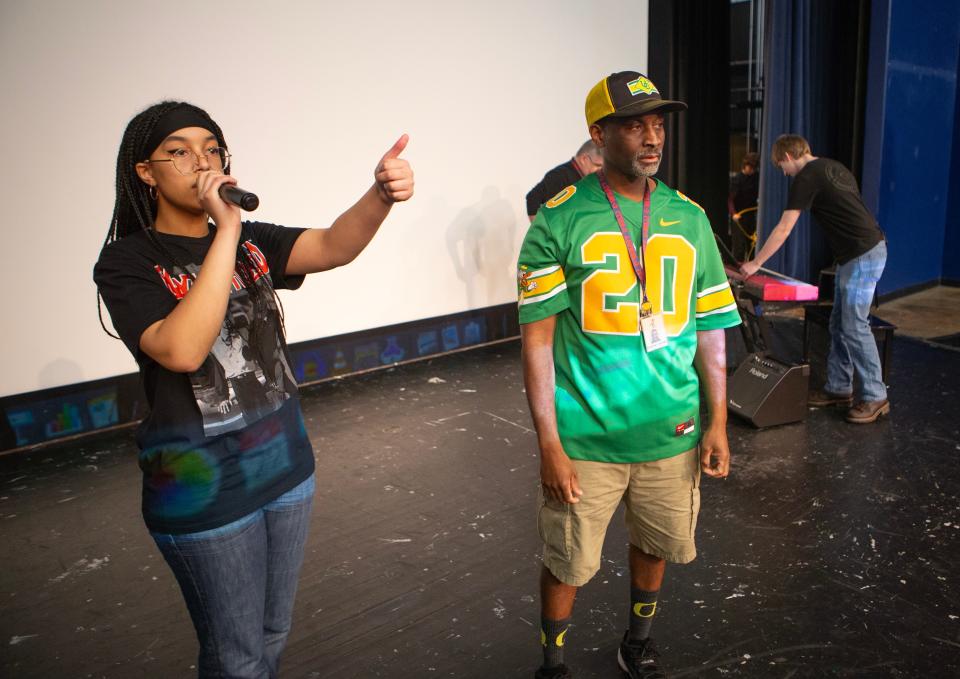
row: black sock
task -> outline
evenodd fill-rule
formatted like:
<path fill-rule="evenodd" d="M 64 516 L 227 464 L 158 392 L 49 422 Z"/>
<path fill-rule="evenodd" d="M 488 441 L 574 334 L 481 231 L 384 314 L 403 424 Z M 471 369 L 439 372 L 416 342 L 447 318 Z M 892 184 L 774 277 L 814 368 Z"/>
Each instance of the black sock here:
<path fill-rule="evenodd" d="M 543 667 L 552 668 L 561 665 L 563 661 L 563 648 L 567 631 L 570 621 L 569 617 L 562 620 L 548 620 L 541 617 L 541 644 L 543 648 Z"/>
<path fill-rule="evenodd" d="M 629 639 L 633 641 L 640 641 L 648 638 L 656 608 L 659 591 L 646 591 L 631 587 L 631 601 L 629 621 Z"/>

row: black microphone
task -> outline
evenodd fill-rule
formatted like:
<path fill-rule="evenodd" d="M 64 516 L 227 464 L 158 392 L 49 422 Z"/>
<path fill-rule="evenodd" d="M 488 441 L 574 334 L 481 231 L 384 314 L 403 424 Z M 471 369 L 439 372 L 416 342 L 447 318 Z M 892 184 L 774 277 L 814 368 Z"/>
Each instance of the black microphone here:
<path fill-rule="evenodd" d="M 222 184 L 219 189 L 219 195 L 225 201 L 233 204 L 247 211 L 255 211 L 259 205 L 259 198 L 253 193 L 234 185 L 228 184 Z"/>

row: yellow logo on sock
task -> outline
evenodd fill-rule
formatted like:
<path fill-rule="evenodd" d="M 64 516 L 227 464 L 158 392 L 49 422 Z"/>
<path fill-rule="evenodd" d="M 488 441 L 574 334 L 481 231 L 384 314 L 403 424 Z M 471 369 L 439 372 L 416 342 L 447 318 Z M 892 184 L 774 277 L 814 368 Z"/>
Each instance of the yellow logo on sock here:
<path fill-rule="evenodd" d="M 657 603 L 653 602 L 651 603 L 636 603 L 633 608 L 633 613 L 639 617 L 646 618 L 653 617 L 655 612 Z M 649 609 L 648 613 L 643 612 L 645 609 Z"/>
<path fill-rule="evenodd" d="M 556 644 L 559 648 L 564 646 L 564 638 L 569 628 L 566 628 L 557 636 L 556 640 Z"/>
<path fill-rule="evenodd" d="M 540 641 L 542 646 L 546 646 L 546 636 L 545 632 L 541 629 Z"/>

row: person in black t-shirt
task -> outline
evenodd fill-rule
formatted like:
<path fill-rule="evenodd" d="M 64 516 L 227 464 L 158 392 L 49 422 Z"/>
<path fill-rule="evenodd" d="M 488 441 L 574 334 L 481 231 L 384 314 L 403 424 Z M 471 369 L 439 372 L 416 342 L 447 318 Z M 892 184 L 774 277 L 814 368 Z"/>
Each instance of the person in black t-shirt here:
<path fill-rule="evenodd" d="M 756 153 L 750 152 L 744 155 L 741 164 L 741 170 L 731 179 L 728 197 L 728 212 L 734 224 L 732 231 L 732 252 L 738 262 L 745 261 L 752 256 L 756 237 L 756 220 L 759 185 L 759 175 L 757 171 L 760 156 Z"/>
<path fill-rule="evenodd" d="M 179 583 L 200 643 L 198 670 L 200 677 L 275 677 L 289 630 L 315 484 L 313 451 L 304 426 L 275 290 L 299 288 L 305 274 L 331 269 L 349 263 L 368 245 L 394 204 L 413 195 L 413 174 L 407 161 L 399 158 L 409 139 L 404 134 L 376 165 L 373 185 L 327 229 L 295 229 L 259 222 L 241 222 L 239 208 L 221 199 L 219 188 L 238 183 L 229 173 L 230 157 L 222 131 L 206 112 L 188 103 L 167 101 L 147 108 L 128 123 L 118 154 L 115 205 L 106 241 L 94 269 L 94 280 L 118 334 L 136 359 L 151 411 L 138 427 L 139 464 L 143 472 L 142 510 L 146 526 Z"/>
<path fill-rule="evenodd" d="M 526 195 L 527 213 L 531 223 L 540 207 L 540 206 L 555 196 L 566 187 L 574 184 L 582 178 L 599 170 L 602 166 L 602 157 L 598 149 L 592 140 L 587 140 L 578 150 L 573 158 L 555 167 L 546 173 L 540 182 L 535 185 Z"/>
<path fill-rule="evenodd" d="M 845 419 L 852 423 L 869 423 L 890 412 L 878 351 L 869 323 L 869 314 L 875 291 L 885 265 L 887 252 L 884 234 L 864 204 L 855 179 L 848 169 L 837 161 L 813 156 L 806 140 L 798 135 L 781 135 L 773 145 L 772 160 L 787 176 L 794 177 L 790 187 L 786 209 L 755 259 L 741 265 L 744 276 L 753 275 L 779 248 L 790 234 L 802 211 L 809 209 L 821 226 L 837 263 L 833 308 L 830 319 L 831 345 L 827 362 L 827 381 L 822 391 L 811 392 L 807 402 L 814 407 L 837 405 L 850 406 Z"/>

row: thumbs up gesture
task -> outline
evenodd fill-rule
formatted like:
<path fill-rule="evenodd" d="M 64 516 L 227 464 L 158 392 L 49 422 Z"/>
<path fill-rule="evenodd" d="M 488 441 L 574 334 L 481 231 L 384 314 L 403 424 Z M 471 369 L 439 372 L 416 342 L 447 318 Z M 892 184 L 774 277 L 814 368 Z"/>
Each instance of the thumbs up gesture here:
<path fill-rule="evenodd" d="M 378 164 L 375 171 L 375 178 L 377 191 L 382 200 L 389 205 L 395 202 L 406 201 L 413 195 L 414 184 L 413 173 L 408 161 L 399 157 L 407 145 L 409 138 L 407 134 L 403 134 L 397 141 L 384 155 Z"/>

